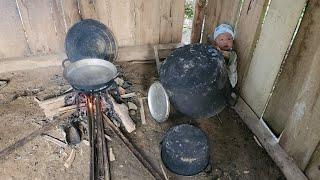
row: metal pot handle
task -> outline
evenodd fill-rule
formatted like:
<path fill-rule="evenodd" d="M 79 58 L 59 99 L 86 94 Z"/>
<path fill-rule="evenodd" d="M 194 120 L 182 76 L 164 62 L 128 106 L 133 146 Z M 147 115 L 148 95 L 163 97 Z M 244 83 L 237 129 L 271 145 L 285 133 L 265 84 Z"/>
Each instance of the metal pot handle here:
<path fill-rule="evenodd" d="M 65 64 L 68 60 L 70 63 L 70 60 L 68 59 L 64 59 L 62 62 L 62 67 L 65 68 L 66 66 Z"/>

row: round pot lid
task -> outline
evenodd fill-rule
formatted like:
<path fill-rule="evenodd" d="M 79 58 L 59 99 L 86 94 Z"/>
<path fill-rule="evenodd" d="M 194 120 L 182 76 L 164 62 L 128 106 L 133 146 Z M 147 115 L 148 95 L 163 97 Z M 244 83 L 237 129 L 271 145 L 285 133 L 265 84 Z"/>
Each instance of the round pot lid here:
<path fill-rule="evenodd" d="M 165 90 L 161 84 L 160 82 L 154 82 L 150 87 L 148 93 L 148 104 L 151 115 L 157 122 L 163 122 L 167 120 L 169 116 L 170 109 L 170 105 L 169 98 Z"/>
<path fill-rule="evenodd" d="M 91 19 L 87 19 L 79 22 L 72 26 L 68 31 L 65 41 L 65 50 L 68 57 L 71 61 L 75 61 L 87 58 L 95 58 L 102 59 L 110 61 L 114 61 L 116 59 L 118 51 L 117 43 L 115 37 L 110 29 L 106 26 L 98 21 Z"/>

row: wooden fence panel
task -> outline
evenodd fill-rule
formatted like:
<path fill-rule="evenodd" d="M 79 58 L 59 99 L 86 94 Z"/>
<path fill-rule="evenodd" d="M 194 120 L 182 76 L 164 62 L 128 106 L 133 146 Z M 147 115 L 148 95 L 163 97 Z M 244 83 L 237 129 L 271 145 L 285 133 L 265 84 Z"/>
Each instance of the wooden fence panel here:
<path fill-rule="evenodd" d="M 62 52 L 64 50 L 63 46 L 64 42 L 60 40 L 65 38 L 59 37 L 64 33 L 60 32 L 64 30 L 58 25 L 61 23 L 56 22 L 55 16 L 60 16 L 54 13 L 58 12 L 53 10 L 53 6 L 54 0 L 17 0 L 25 29 L 28 41 L 31 51 L 33 55 L 40 55 L 54 53 Z"/>
<path fill-rule="evenodd" d="M 205 20 L 203 33 L 202 38 L 202 42 L 206 44 L 208 36 L 214 31 L 214 29 L 218 24 L 223 23 L 227 23 L 234 26 L 237 19 L 237 15 L 240 5 L 240 0 L 208 0 L 207 6 L 205 12 Z"/>
<path fill-rule="evenodd" d="M 243 80 L 242 93 L 245 100 L 259 117 L 261 117 L 269 97 L 275 80 L 280 69 L 281 64 L 291 40 L 294 31 L 301 13 L 305 5 L 306 0 L 297 0 L 293 4 L 291 0 L 272 0 L 267 14 L 264 21 L 259 39 L 253 54 L 253 57 L 250 64 L 246 78 Z"/>
<path fill-rule="evenodd" d="M 64 41 L 66 33 L 70 27 L 81 19 L 96 19 L 107 25 L 114 33 L 120 46 L 149 45 L 164 43 L 181 42 L 184 14 L 184 0 L 150 0 L 146 1 L 142 0 L 134 0 L 130 1 L 126 0 L 17 0 L 15 1 L 1 1 L 0 7 L 3 19 L 0 23 L 0 43 L 1 47 L 0 54 L 0 58 L 17 57 L 33 55 L 36 56 L 64 52 Z M 21 14 L 21 21 L 19 14 Z"/>
<path fill-rule="evenodd" d="M 110 27 L 115 34 L 116 37 L 120 46 L 131 46 L 136 44 L 136 40 L 135 31 L 136 27 L 135 21 L 136 23 L 134 12 L 135 14 L 135 3 L 134 1 L 120 0 L 116 1 L 112 0 L 110 1 L 111 7 Z"/>
<path fill-rule="evenodd" d="M 94 7 L 96 12 L 97 20 L 98 20 L 107 26 L 112 29 L 111 24 L 111 12 L 113 8 L 111 7 L 111 3 L 115 1 L 109 0 L 95 0 L 94 3 Z M 115 7 L 115 10 L 118 10 L 118 7 Z M 121 0 L 119 0 L 120 3 Z M 121 13 L 123 13 L 122 11 Z"/>
<path fill-rule="evenodd" d="M 181 42 L 182 36 L 182 32 L 184 16 L 184 0 L 162 0 L 160 4 L 160 37 L 159 42 L 162 43 L 177 43 Z"/>
<path fill-rule="evenodd" d="M 142 45 L 163 43 L 180 42 L 182 35 L 182 30 L 184 14 L 184 0 L 150 0 L 146 1 L 140 0 L 134 0 L 130 1 L 126 0 L 79 0 L 81 18 L 86 19 L 90 18 L 98 20 L 107 25 L 114 33 L 118 40 L 119 46 L 123 46 Z"/>
<path fill-rule="evenodd" d="M 171 16 L 172 22 L 172 39 L 171 43 L 180 43 L 182 38 L 182 33 L 184 18 L 184 0 L 172 0 L 171 8 L 171 12 L 172 18 Z M 165 28 L 164 31 L 166 31 Z M 162 43 L 161 41 L 160 43 Z"/>
<path fill-rule="evenodd" d="M 159 41 L 162 43 L 168 43 L 172 42 L 172 27 L 171 10 L 172 0 L 162 0 L 161 4 L 160 5 L 160 34 Z M 168 8 L 169 7 L 171 8 Z"/>
<path fill-rule="evenodd" d="M 60 52 L 64 50 L 64 43 L 66 34 L 68 29 L 67 26 L 65 19 L 64 11 L 60 0 L 54 0 L 52 1 L 51 2 L 51 14 L 55 32 L 55 36 L 58 42 L 59 48 L 56 52 Z"/>
<path fill-rule="evenodd" d="M 78 6 L 78 1 L 76 0 L 58 0 L 56 1 L 60 1 L 61 6 L 64 18 L 63 20 L 65 24 L 65 26 L 67 30 L 73 25 L 80 20 L 80 16 Z"/>
<path fill-rule="evenodd" d="M 136 34 L 135 32 L 136 39 L 136 43 L 137 45 L 150 44 L 158 44 L 159 42 L 160 28 L 160 4 L 159 0 L 150 0 L 146 1 L 142 0 L 135 0 L 135 4 L 136 24 Z"/>
<path fill-rule="evenodd" d="M 4 58 L 21 56 L 25 56 L 30 54 L 23 27 L 20 18 L 16 3 L 15 1 L 11 0 L 10 1 L 6 0 L 2 0 L 1 2 L 0 0 L 0 58 Z"/>
<path fill-rule="evenodd" d="M 236 30 L 237 35 L 235 41 L 235 47 L 237 52 L 238 58 L 238 84 L 241 88 L 242 83 L 250 64 L 255 46 L 261 30 L 262 21 L 264 17 L 265 11 L 268 4 L 268 0 L 244 0 L 243 6 L 241 11 Z"/>
<path fill-rule="evenodd" d="M 308 45 L 308 52 L 304 51 L 307 45 L 304 44 L 309 44 L 309 40 L 304 39 L 311 36 L 308 35 L 309 29 L 309 25 L 311 25 L 310 12 L 306 12 L 304 17 L 302 21 L 298 32 L 294 41 L 291 49 L 284 65 L 276 86 L 273 92 L 265 112 L 264 115 L 264 119 L 267 123 L 272 129 L 275 134 L 280 135 L 287 123 L 290 119 L 290 114 L 291 114 L 297 99 L 299 92 L 301 92 L 307 74 L 311 67 L 310 66 L 312 58 L 306 58 L 303 56 L 308 56 L 309 53 L 314 54 L 317 50 L 317 46 L 312 46 Z"/>
<path fill-rule="evenodd" d="M 78 0 L 79 8 L 81 19 L 93 19 L 98 20 L 97 13 L 95 7 L 95 1 L 93 0 Z"/>
<path fill-rule="evenodd" d="M 281 83 L 287 84 L 285 93 L 283 91 L 283 87 L 276 92 L 284 95 L 282 97 L 274 96 L 279 98 L 279 101 L 290 102 L 290 106 L 281 107 L 282 103 L 276 106 L 283 110 L 287 110 L 286 115 L 287 116 L 285 129 L 284 129 L 280 138 L 280 145 L 294 158 L 301 169 L 305 168 L 320 140 L 320 59 L 320 30 L 320 2 L 314 0 L 309 2 L 297 37 L 298 42 L 292 50 L 293 54 L 292 54 L 286 65 L 288 67 L 284 70 Z M 283 84 L 279 84 L 278 88 L 284 85 Z M 289 74 L 290 79 L 286 79 Z M 288 81 L 283 81 L 283 77 Z M 281 117 L 273 117 L 277 119 Z"/>

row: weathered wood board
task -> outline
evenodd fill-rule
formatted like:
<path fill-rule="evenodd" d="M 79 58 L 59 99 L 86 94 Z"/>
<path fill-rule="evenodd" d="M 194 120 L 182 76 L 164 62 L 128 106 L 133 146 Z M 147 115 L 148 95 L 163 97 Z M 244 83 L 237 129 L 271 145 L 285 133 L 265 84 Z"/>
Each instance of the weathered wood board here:
<path fill-rule="evenodd" d="M 238 84 L 241 88 L 243 78 L 245 77 L 247 71 L 250 64 L 254 49 L 261 30 L 262 22 L 268 2 L 268 0 L 244 0 L 243 6 L 241 11 L 236 30 L 235 48 L 237 52 L 238 58 L 237 63 L 238 61 Z"/>
<path fill-rule="evenodd" d="M 296 50 L 298 52 L 292 52 L 295 57 L 291 57 L 286 65 L 288 67 L 283 71 L 282 81 L 279 81 L 279 87 L 283 86 L 281 83 L 287 84 L 285 93 L 283 87 L 277 91 L 278 95 L 275 94 L 279 99 L 281 101 L 287 102 L 291 105 L 283 105 L 282 102 L 277 105 L 281 112 L 287 114 L 284 116 L 278 116 L 278 118 L 284 118 L 280 121 L 285 121 L 285 127 L 280 138 L 280 143 L 288 153 L 292 155 L 301 169 L 305 169 L 314 151 L 320 140 L 320 58 L 320 47 L 319 43 L 320 39 L 320 3 L 317 1 L 310 1 L 304 16 L 300 31 L 297 38 L 297 43 L 292 50 Z M 275 111 L 275 115 L 280 115 L 279 111 Z M 280 93 L 284 96 L 279 97 Z"/>
<path fill-rule="evenodd" d="M 272 0 L 267 14 L 264 21 L 259 39 L 253 54 L 253 57 L 249 66 L 247 75 L 243 81 L 242 94 L 245 100 L 259 117 L 261 117 L 268 100 L 271 91 L 287 49 L 289 45 L 294 31 L 301 13 L 305 5 L 306 0 L 298 0 L 293 3 L 289 0 Z"/>
<path fill-rule="evenodd" d="M 20 19 L 18 8 L 15 1 L 11 0 L 10 1 L 6 0 L 2 0 L 1 2 L 0 0 L 0 58 L 12 57 L 25 56 L 30 54 L 29 48 L 27 42 L 24 31 L 23 26 Z"/>
<path fill-rule="evenodd" d="M 65 30 L 58 21 L 61 21 L 57 17 L 61 17 L 56 10 L 54 5 L 55 1 L 53 0 L 17 0 L 17 4 L 18 4 L 24 26 L 30 49 L 33 55 L 42 55 L 62 52 L 64 49 L 64 41 L 61 41 L 65 38 L 61 35 L 64 35 Z"/>

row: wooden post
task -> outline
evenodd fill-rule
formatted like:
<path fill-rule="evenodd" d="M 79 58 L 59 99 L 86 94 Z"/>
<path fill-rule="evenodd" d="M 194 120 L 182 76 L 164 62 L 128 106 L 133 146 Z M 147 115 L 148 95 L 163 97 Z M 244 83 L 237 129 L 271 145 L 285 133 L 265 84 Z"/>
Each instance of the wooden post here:
<path fill-rule="evenodd" d="M 191 35 L 191 43 L 196 43 L 200 42 L 201 38 L 203 24 L 204 16 L 204 11 L 206 4 L 206 0 L 196 0 L 195 4 L 195 8 L 193 20 Z"/>
<path fill-rule="evenodd" d="M 156 64 L 156 66 L 158 74 L 159 74 L 160 65 L 162 64 L 160 64 L 159 53 L 158 48 L 156 44 L 154 47 L 154 52 Z"/>

